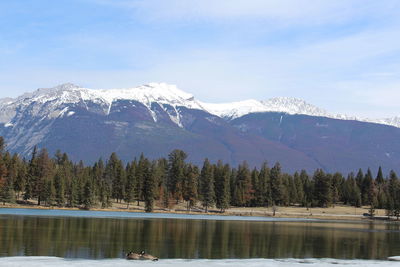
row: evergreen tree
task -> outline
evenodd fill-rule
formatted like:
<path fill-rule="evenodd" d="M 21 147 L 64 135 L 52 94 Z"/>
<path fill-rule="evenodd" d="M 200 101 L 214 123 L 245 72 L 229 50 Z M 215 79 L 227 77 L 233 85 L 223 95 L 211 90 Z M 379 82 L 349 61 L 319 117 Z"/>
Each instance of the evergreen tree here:
<path fill-rule="evenodd" d="M 169 192 L 173 197 L 176 201 L 177 204 L 182 197 L 183 180 L 184 178 L 185 160 L 187 157 L 186 153 L 181 150 L 173 150 L 168 156 L 168 166 L 167 187 Z"/>
<path fill-rule="evenodd" d="M 372 218 L 375 214 L 375 210 L 377 205 L 377 189 L 374 181 L 372 179 L 371 182 L 369 186 L 368 195 L 368 199 L 370 207 L 369 213 Z"/>
<path fill-rule="evenodd" d="M 14 203 L 15 201 L 15 194 L 13 189 L 13 185 L 9 180 L 2 178 L 4 179 L 0 179 L 0 202 L 3 202 L 3 205 L 5 205 L 5 203 Z"/>
<path fill-rule="evenodd" d="M 148 160 L 144 157 L 143 153 L 142 153 L 139 159 L 138 164 L 136 170 L 136 183 L 134 193 L 135 197 L 137 201 L 137 205 L 139 206 L 140 202 L 144 200 L 144 182 L 146 174 L 146 170 L 148 162 Z"/>
<path fill-rule="evenodd" d="M 284 191 L 283 193 L 284 188 L 283 187 L 282 180 L 281 167 L 279 162 L 277 162 L 271 170 L 270 175 L 271 198 L 270 202 L 272 206 L 279 205 L 283 204 L 283 200 L 284 196 L 283 197 Z"/>
<path fill-rule="evenodd" d="M 300 204 L 304 204 L 305 202 L 305 198 L 304 187 L 302 181 L 298 172 L 296 171 L 293 178 L 294 180 L 295 189 L 297 193 L 297 196 L 296 203 Z"/>
<path fill-rule="evenodd" d="M 396 174 L 393 170 L 392 170 L 389 175 L 388 188 L 387 186 L 388 194 L 388 200 L 386 204 L 386 208 L 388 216 L 396 216 L 398 221 L 400 214 L 400 183 Z"/>
<path fill-rule="evenodd" d="M 17 157 L 18 165 L 18 169 L 16 178 L 14 182 L 14 190 L 17 194 L 17 198 L 19 198 L 22 192 L 24 191 L 26 183 L 27 171 L 27 163 L 23 160 L 22 162 L 19 158 L 17 154 L 15 156 Z"/>
<path fill-rule="evenodd" d="M 33 179 L 33 196 L 37 197 L 38 201 L 37 205 L 41 205 L 41 200 L 46 200 L 46 184 L 52 178 L 54 168 L 52 160 L 49 157 L 47 150 L 44 147 L 39 153 L 36 164 L 32 170 L 31 176 Z"/>
<path fill-rule="evenodd" d="M 25 185 L 24 200 L 28 200 L 32 198 L 33 196 L 33 184 L 36 179 L 37 169 L 37 147 L 35 146 L 32 153 L 31 159 L 29 162 L 29 164 L 27 176 Z"/>
<path fill-rule="evenodd" d="M 380 185 L 384 183 L 384 179 L 382 169 L 380 165 L 379 167 L 376 179 L 376 184 L 379 185 Z"/>
<path fill-rule="evenodd" d="M 320 207 L 327 207 L 332 203 L 332 199 L 331 184 L 330 177 L 324 173 L 322 169 L 318 169 L 314 174 L 313 178 L 314 186 L 314 198 L 316 202 L 316 204 Z"/>
<path fill-rule="evenodd" d="M 243 162 L 238 168 L 236 179 L 235 196 L 235 205 L 240 206 L 250 206 L 254 193 L 252 186 L 250 170 L 249 169 L 247 162 Z"/>
<path fill-rule="evenodd" d="M 112 153 L 106 165 L 105 174 L 106 178 L 105 179 L 108 184 L 109 184 L 109 188 L 111 191 L 111 197 L 115 199 L 118 202 L 123 199 L 124 199 L 125 187 L 125 173 L 122 161 L 120 160 L 116 154 L 117 153 Z"/>
<path fill-rule="evenodd" d="M 183 197 L 184 199 L 187 203 L 187 210 L 190 211 L 190 210 L 195 204 L 195 202 L 197 198 L 198 186 L 197 182 L 198 182 L 199 171 L 197 167 L 192 165 L 193 164 L 188 164 L 186 168 L 184 178 L 183 185 L 183 193 L 184 191 Z"/>
<path fill-rule="evenodd" d="M 266 162 L 264 162 L 260 170 L 258 177 L 258 183 L 254 186 L 255 194 L 255 200 L 256 206 L 260 206 L 263 207 L 268 205 L 268 201 L 270 198 L 269 184 L 269 180 L 270 170 Z"/>
<path fill-rule="evenodd" d="M 309 207 L 312 205 L 313 199 L 314 186 L 312 182 L 311 181 L 309 176 L 305 170 L 302 170 L 300 174 L 300 180 L 301 180 L 303 185 L 304 197 L 302 205 L 308 208 Z"/>
<path fill-rule="evenodd" d="M 382 169 L 383 168 L 379 167 L 376 179 L 375 178 L 375 183 L 377 190 L 377 207 L 380 208 L 384 208 L 386 205 L 387 200 L 387 196 L 385 193 L 384 186 L 385 188 L 385 181 L 383 176 Z"/>
<path fill-rule="evenodd" d="M 297 202 L 298 196 L 296 188 L 296 183 L 295 185 L 294 179 L 291 175 L 287 175 L 287 180 L 288 202 L 287 202 L 290 206 L 290 204 L 294 205 Z"/>
<path fill-rule="evenodd" d="M 124 200 L 127 204 L 127 209 L 129 209 L 129 205 L 135 198 L 135 187 L 137 184 L 135 170 L 136 172 L 136 162 L 132 162 L 131 164 L 127 164 L 126 171 L 126 177 L 125 196 Z"/>
<path fill-rule="evenodd" d="M 45 185 L 43 197 L 43 201 L 45 201 L 47 206 L 52 206 L 53 204 L 54 206 L 56 193 L 54 184 L 52 179 L 50 179 L 45 181 Z"/>
<path fill-rule="evenodd" d="M 218 161 L 217 165 L 215 167 L 214 172 L 214 176 L 215 198 L 215 203 L 217 208 L 222 212 L 223 212 L 229 207 L 230 199 L 230 179 L 231 173 L 230 168 L 228 164 L 224 165 L 223 165 L 222 161 Z"/>
<path fill-rule="evenodd" d="M 93 196 L 93 190 L 91 181 L 88 179 L 85 184 L 84 188 L 83 201 L 82 200 L 85 209 L 90 209 L 93 205 L 94 204 L 93 201 L 94 197 Z"/>
<path fill-rule="evenodd" d="M 371 205 L 369 204 L 373 201 L 370 198 L 371 194 L 370 193 L 370 189 L 373 182 L 373 179 L 371 170 L 368 168 L 367 172 L 364 177 L 362 183 L 361 189 L 363 205 Z"/>
<path fill-rule="evenodd" d="M 63 173 L 62 169 L 59 169 L 56 174 L 54 178 L 55 197 L 55 201 L 56 205 L 60 207 L 64 206 L 65 202 L 65 194 L 64 187 L 65 189 L 64 183 L 65 177 L 63 177 Z"/>
<path fill-rule="evenodd" d="M 0 202 L 4 202 L 3 203 L 4 206 L 7 201 L 7 203 L 11 203 L 15 201 L 15 197 L 13 188 L 13 184 L 8 173 L 6 161 L 7 161 L 4 156 L 2 152 L 3 150 L 2 146 L 3 146 L 2 142 L 3 142 L 1 138 L 0 140 Z"/>
<path fill-rule="evenodd" d="M 208 159 L 206 158 L 203 165 L 201 172 L 200 179 L 200 196 L 202 203 L 202 204 L 205 208 L 205 212 L 207 213 L 208 212 L 208 208 L 214 203 L 215 193 L 214 188 L 214 184 L 213 169 Z"/>
<path fill-rule="evenodd" d="M 143 168 L 144 182 L 143 186 L 144 190 L 145 212 L 152 212 L 154 207 L 155 192 L 156 186 L 155 177 L 154 173 L 156 170 L 156 164 L 153 162 L 152 166 L 150 168 L 150 164 L 148 160 L 146 159 L 143 164 Z"/>
<path fill-rule="evenodd" d="M 255 167 L 251 172 L 250 176 L 251 178 L 251 194 L 250 198 L 251 200 L 246 204 L 249 206 L 255 207 L 257 205 L 257 201 L 256 197 L 257 193 L 256 187 L 258 186 L 259 180 L 259 171 Z"/>

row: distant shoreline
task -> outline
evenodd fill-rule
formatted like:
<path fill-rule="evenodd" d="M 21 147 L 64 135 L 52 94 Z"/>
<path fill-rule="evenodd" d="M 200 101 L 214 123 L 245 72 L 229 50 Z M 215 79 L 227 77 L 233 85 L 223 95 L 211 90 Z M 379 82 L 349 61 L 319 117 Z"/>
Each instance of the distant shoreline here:
<path fill-rule="evenodd" d="M 133 206 L 128 209 L 119 207 L 105 208 L 95 208 L 88 210 L 78 208 L 58 207 L 50 206 L 52 207 L 33 205 L 11 204 L 4 205 L 0 205 L 0 209 L 6 208 L 11 209 L 23 209 L 46 210 L 72 211 L 101 212 L 122 212 L 136 214 L 146 214 L 150 215 L 142 217 L 155 217 L 150 214 L 193 215 L 205 215 L 208 217 L 239 217 L 245 220 L 247 218 L 251 218 L 280 219 L 289 219 L 309 221 L 319 220 L 340 221 L 388 221 L 387 216 L 384 216 L 384 210 L 377 210 L 377 216 L 373 219 L 362 215 L 366 212 L 367 208 L 357 208 L 345 206 L 338 206 L 330 208 L 312 208 L 308 209 L 300 207 L 279 207 L 274 217 L 272 208 L 238 208 L 234 207 L 225 211 L 224 213 L 221 213 L 216 210 L 211 210 L 211 212 L 189 211 L 178 209 L 164 209 L 156 208 L 153 213 L 146 213 L 142 207 L 138 206 Z M 171 216 L 172 219 L 177 216 Z M 353 211 L 353 214 L 349 214 Z"/>

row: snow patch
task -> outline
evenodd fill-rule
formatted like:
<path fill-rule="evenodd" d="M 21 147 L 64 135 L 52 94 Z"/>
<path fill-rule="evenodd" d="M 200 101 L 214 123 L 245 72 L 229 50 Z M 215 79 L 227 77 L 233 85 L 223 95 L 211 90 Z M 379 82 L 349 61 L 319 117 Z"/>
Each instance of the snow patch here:
<path fill-rule="evenodd" d="M 87 103 L 91 102 L 100 105 L 105 115 L 108 115 L 114 102 L 120 100 L 127 100 L 136 101 L 146 106 L 155 122 L 157 122 L 157 118 L 156 114 L 151 107 L 152 103 L 158 103 L 169 115 L 172 121 L 180 127 L 183 127 L 180 114 L 178 110 L 179 107 L 202 110 L 222 118 L 229 120 L 235 119 L 251 113 L 268 112 L 280 112 L 290 114 L 298 114 L 323 117 L 344 120 L 354 120 L 388 125 L 400 128 L 400 116 L 391 118 L 377 119 L 360 118 L 339 114 L 332 114 L 323 109 L 310 104 L 300 99 L 288 97 L 281 97 L 273 98 L 263 101 L 251 99 L 243 101 L 216 104 L 197 101 L 192 94 L 187 93 L 179 89 L 175 85 L 171 85 L 164 83 L 151 83 L 133 88 L 113 89 L 90 89 L 67 83 L 51 88 L 41 88 L 31 93 L 26 93 L 15 99 L 0 99 L 0 122 L 5 123 L 12 120 L 16 126 L 13 119 L 17 110 L 23 110 L 34 104 L 35 108 L 31 110 L 32 116 L 39 116 L 46 112 L 45 118 L 51 113 L 50 119 L 59 114 L 53 113 L 63 109 L 64 104 L 76 104 L 90 110 Z M 168 105 L 174 108 L 176 114 L 172 114 L 162 105 Z"/>

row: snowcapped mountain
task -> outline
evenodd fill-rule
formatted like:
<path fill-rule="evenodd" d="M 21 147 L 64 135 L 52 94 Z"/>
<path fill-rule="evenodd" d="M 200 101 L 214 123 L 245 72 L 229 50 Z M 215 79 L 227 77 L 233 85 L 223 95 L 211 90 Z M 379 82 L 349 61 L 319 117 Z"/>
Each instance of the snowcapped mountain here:
<path fill-rule="evenodd" d="M 112 106 L 116 101 L 125 100 L 137 101 L 146 106 L 152 116 L 154 121 L 157 121 L 157 115 L 152 106 L 155 103 L 159 104 L 170 116 L 171 120 L 175 122 L 177 125 L 182 126 L 180 121 L 179 114 L 177 107 L 181 106 L 193 109 L 202 109 L 201 105 L 195 100 L 193 96 L 180 90 L 174 85 L 170 85 L 163 83 L 152 83 L 134 88 L 121 89 L 97 90 L 80 87 L 70 83 L 66 83 L 52 88 L 41 88 L 31 93 L 26 93 L 15 99 L 9 99 L 0 100 L 0 122 L 9 127 L 17 124 L 16 110 L 24 110 L 34 105 L 30 112 L 31 116 L 51 119 L 62 116 L 72 116 L 74 111 L 69 111 L 71 104 L 81 106 L 93 112 L 108 115 Z M 88 105 L 88 103 L 97 105 Z M 44 105 L 47 108 L 43 109 Z M 172 107 L 172 112 L 169 107 Z"/>
<path fill-rule="evenodd" d="M 229 120 L 235 119 L 251 113 L 268 112 L 280 112 L 293 115 L 298 114 L 323 117 L 346 120 L 354 120 L 388 125 L 396 127 L 400 127 L 400 117 L 377 119 L 360 118 L 339 114 L 332 114 L 325 110 L 310 104 L 300 99 L 288 97 L 277 97 L 262 101 L 251 99 L 242 101 L 226 103 L 208 103 L 197 101 L 194 96 L 179 89 L 175 85 L 171 85 L 164 83 L 152 83 L 133 88 L 121 89 L 101 89 L 97 90 L 80 87 L 71 83 L 67 83 L 51 88 L 41 88 L 31 93 L 26 93 L 15 99 L 10 98 L 0 99 L 0 122 L 9 126 L 14 125 L 12 121 L 17 107 L 21 108 L 28 106 L 32 103 L 39 104 L 46 104 L 47 110 L 34 109 L 31 115 L 52 118 L 65 115 L 72 115 L 66 107 L 60 108 L 66 104 L 84 104 L 90 102 L 98 104 L 101 108 L 95 112 L 108 114 L 114 102 L 120 100 L 132 100 L 140 102 L 147 107 L 154 120 L 157 121 L 157 116 L 152 107 L 152 103 L 158 103 L 167 111 L 166 105 L 174 108 L 174 113 L 169 115 L 177 125 L 182 126 L 177 108 L 179 106 L 191 109 L 196 109 L 205 111 L 222 118 Z M 39 112 L 40 110 L 48 114 L 43 114 Z"/>
<path fill-rule="evenodd" d="M 95 161 L 100 157 L 107 158 L 112 152 L 116 152 L 125 160 L 129 160 L 143 152 L 152 159 L 165 156 L 173 149 L 181 149 L 187 152 L 191 161 L 201 165 L 205 157 L 215 161 L 221 159 L 228 163 L 235 165 L 245 160 L 254 165 L 258 165 L 266 160 L 271 163 L 278 161 L 289 170 L 314 170 L 318 168 L 347 172 L 353 168 L 368 167 L 375 168 L 380 165 L 388 169 L 394 169 L 400 167 L 400 145 L 397 141 L 400 137 L 400 117 L 388 119 L 371 120 L 333 114 L 299 99 L 283 97 L 263 101 L 251 100 L 218 104 L 206 103 L 196 100 L 194 96 L 179 89 L 175 86 L 162 83 L 152 83 L 134 88 L 116 89 L 90 89 L 67 83 L 51 88 L 42 88 L 15 98 L 0 99 L 0 136 L 4 136 L 9 150 L 28 157 L 34 146 L 45 147 L 52 153 L 59 149 L 68 153 L 73 160 Z"/>
<path fill-rule="evenodd" d="M 230 120 L 242 117 L 242 116 L 253 113 L 266 112 L 280 112 L 293 115 L 297 114 L 322 117 L 343 120 L 352 120 L 364 122 L 368 122 L 388 125 L 400 128 L 400 116 L 398 117 L 379 119 L 362 118 L 340 114 L 333 114 L 316 106 L 310 104 L 300 99 L 289 97 L 277 97 L 262 101 L 252 99 L 243 101 L 217 104 L 201 103 L 202 106 L 209 112 L 220 117 Z"/>

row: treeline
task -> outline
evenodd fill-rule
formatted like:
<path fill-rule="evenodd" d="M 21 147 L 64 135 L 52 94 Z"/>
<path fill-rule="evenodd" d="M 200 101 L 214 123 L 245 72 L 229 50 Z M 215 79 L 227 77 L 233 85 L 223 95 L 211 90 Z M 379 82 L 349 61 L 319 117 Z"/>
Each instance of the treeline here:
<path fill-rule="evenodd" d="M 38 205 L 77 207 L 89 209 L 93 207 L 110 207 L 113 201 L 129 205 L 134 202 L 144 202 L 146 211 L 151 212 L 155 205 L 168 208 L 184 202 L 188 210 L 200 203 L 206 212 L 213 206 L 223 212 L 231 206 L 244 207 L 269 207 L 299 205 L 306 207 L 328 207 L 339 203 L 358 207 L 368 205 L 372 216 L 375 208 L 384 208 L 390 216 L 400 216 L 400 183 L 395 171 L 390 171 L 389 177 L 384 177 L 381 167 L 375 177 L 368 168 L 365 174 L 360 168 L 357 174 L 351 173 L 345 176 L 338 172 L 331 174 L 318 169 L 311 175 L 304 171 L 296 172 L 292 175 L 282 172 L 279 162 L 270 167 L 265 163 L 259 168 L 250 169 L 245 161 L 236 168 L 218 161 L 215 165 L 206 158 L 201 168 L 186 161 L 187 155 L 182 150 L 174 150 L 165 158 L 150 160 L 143 155 L 125 165 L 114 152 L 106 162 L 101 159 L 91 166 L 86 166 L 81 162 L 75 163 L 70 160 L 67 154 L 59 151 L 51 158 L 45 148 L 39 150 L 35 147 L 29 160 L 22 159 L 16 154 L 12 155 L 4 149 L 4 140 L 0 136 L 0 202 L 11 203 L 17 199 L 36 200 Z"/>

